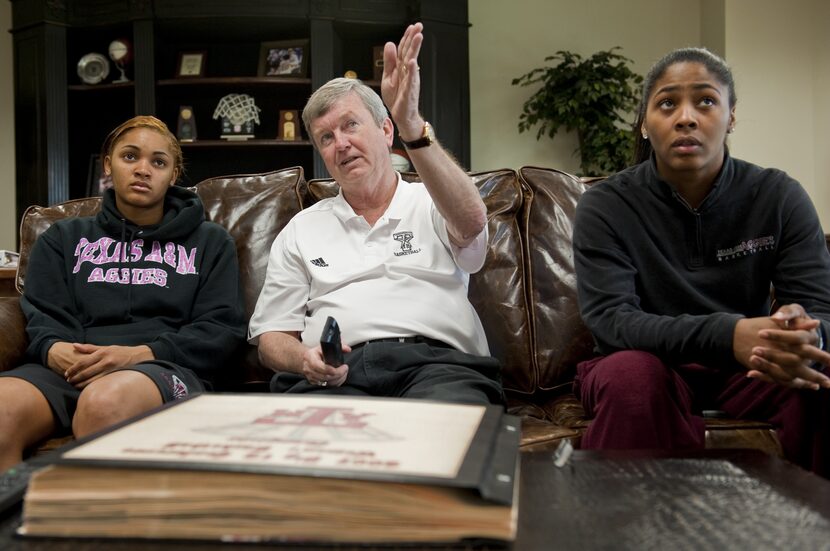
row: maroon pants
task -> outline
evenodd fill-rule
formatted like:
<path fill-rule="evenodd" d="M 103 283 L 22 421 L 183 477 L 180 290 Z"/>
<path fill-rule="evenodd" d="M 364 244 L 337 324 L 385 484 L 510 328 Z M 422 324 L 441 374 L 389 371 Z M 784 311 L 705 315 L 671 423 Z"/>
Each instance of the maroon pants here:
<path fill-rule="evenodd" d="M 723 372 L 695 364 L 668 366 L 656 356 L 646 352 L 629 350 L 579 363 L 573 389 L 592 421 L 582 437 L 582 447 L 586 449 L 691 449 L 704 447 L 704 422 L 699 413 L 705 409 L 723 410 L 729 417 L 769 422 L 775 426 L 786 458 L 825 477 L 830 477 L 830 390 L 795 390 L 745 377 L 745 373 Z"/>

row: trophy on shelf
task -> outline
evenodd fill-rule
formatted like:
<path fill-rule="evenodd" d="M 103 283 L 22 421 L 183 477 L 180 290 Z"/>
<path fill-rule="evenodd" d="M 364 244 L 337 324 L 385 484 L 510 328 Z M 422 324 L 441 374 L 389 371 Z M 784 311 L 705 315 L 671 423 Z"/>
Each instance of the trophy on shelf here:
<path fill-rule="evenodd" d="M 109 61 L 102 54 L 93 52 L 85 55 L 79 60 L 77 67 L 77 71 L 81 81 L 85 84 L 91 85 L 98 84 L 104 80 L 109 74 Z"/>
<path fill-rule="evenodd" d="M 254 137 L 254 124 L 260 124 L 259 115 L 260 110 L 255 104 L 254 98 L 245 94 L 229 94 L 221 98 L 213 114 L 213 119 L 221 119 L 222 125 L 221 138 L 228 140 L 246 140 Z"/>
<path fill-rule="evenodd" d="M 180 106 L 177 129 L 177 136 L 180 142 L 185 143 L 193 142 L 197 139 L 196 123 L 192 106 Z"/>
<path fill-rule="evenodd" d="M 281 110 L 279 113 L 279 126 L 277 139 L 287 141 L 292 141 L 300 139 L 298 127 L 299 116 L 297 110 Z"/>
<path fill-rule="evenodd" d="M 111 41 L 108 50 L 109 56 L 121 73 L 119 78 L 113 81 L 117 83 L 128 82 L 130 80 L 126 77 L 125 70 L 126 64 L 130 62 L 132 58 L 132 48 L 130 42 L 127 40 L 122 38 Z"/>

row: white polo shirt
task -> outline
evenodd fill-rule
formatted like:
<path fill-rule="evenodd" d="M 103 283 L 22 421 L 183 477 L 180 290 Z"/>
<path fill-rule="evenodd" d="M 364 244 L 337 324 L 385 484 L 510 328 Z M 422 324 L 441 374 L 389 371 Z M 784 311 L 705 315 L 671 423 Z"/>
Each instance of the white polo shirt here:
<path fill-rule="evenodd" d="M 272 331 L 300 331 L 304 343 L 311 346 L 318 342 L 327 316 L 333 316 L 340 326 L 343 342 L 350 345 L 381 338 L 418 335 L 440 340 L 464 352 L 479 355 L 490 355 L 481 322 L 467 297 L 469 274 L 479 270 L 486 259 L 487 226 L 470 246 L 460 249 L 450 243 L 446 225 L 423 184 L 405 182 L 399 178 L 397 188 L 387 211 L 372 227 L 354 211 L 340 192 L 337 197 L 323 200 L 297 214 L 279 234 L 272 245 L 265 282 L 249 325 L 249 342 L 256 344 L 260 334 Z"/>

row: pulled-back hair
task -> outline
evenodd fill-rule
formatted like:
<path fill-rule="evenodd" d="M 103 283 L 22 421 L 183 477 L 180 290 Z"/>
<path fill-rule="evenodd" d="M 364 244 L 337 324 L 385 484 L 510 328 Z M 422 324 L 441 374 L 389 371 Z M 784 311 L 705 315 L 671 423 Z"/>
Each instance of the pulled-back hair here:
<path fill-rule="evenodd" d="M 381 98 L 375 91 L 358 79 L 340 77 L 331 80 L 319 88 L 311 95 L 304 108 L 302 114 L 303 123 L 309 136 L 316 147 L 315 141 L 311 131 L 311 125 L 313 121 L 326 114 L 335 102 L 351 93 L 355 93 L 367 108 L 378 127 L 382 127 L 384 121 L 387 117 L 387 110 Z"/>
<path fill-rule="evenodd" d="M 637 119 L 634 126 L 635 140 L 634 163 L 638 164 L 648 159 L 653 151 L 650 141 L 642 137 L 641 129 L 645 119 L 649 100 L 656 83 L 665 73 L 668 68 L 675 64 L 687 62 L 702 64 L 715 78 L 721 84 L 729 88 L 729 105 L 730 109 L 736 105 L 737 99 L 733 76 L 730 68 L 723 59 L 706 49 L 689 47 L 675 50 L 667 54 L 653 65 L 644 80 Z"/>
<path fill-rule="evenodd" d="M 164 122 L 153 116 L 141 115 L 132 118 L 123 123 L 110 132 L 102 145 L 101 158 L 102 162 L 105 157 L 111 156 L 116 144 L 128 131 L 138 128 L 148 128 L 157 132 L 167 139 L 172 153 L 173 161 L 179 177 L 184 173 L 183 159 L 183 155 L 181 147 L 176 137 L 169 129 Z"/>

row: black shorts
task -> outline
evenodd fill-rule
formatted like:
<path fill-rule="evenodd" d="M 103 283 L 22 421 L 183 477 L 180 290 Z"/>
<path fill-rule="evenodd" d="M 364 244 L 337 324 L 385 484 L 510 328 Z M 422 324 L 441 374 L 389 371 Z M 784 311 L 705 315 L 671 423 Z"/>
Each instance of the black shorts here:
<path fill-rule="evenodd" d="M 60 375 L 48 368 L 39 364 L 29 363 L 1 373 L 0 377 L 13 377 L 25 380 L 36 387 L 44 396 L 48 402 L 56 419 L 56 435 L 71 433 L 72 420 L 81 391 L 70 384 Z M 209 390 L 209 384 L 198 378 L 194 372 L 170 362 L 157 360 L 152 362 L 139 364 L 125 369 L 139 372 L 150 378 L 157 386 L 165 403 Z"/>

